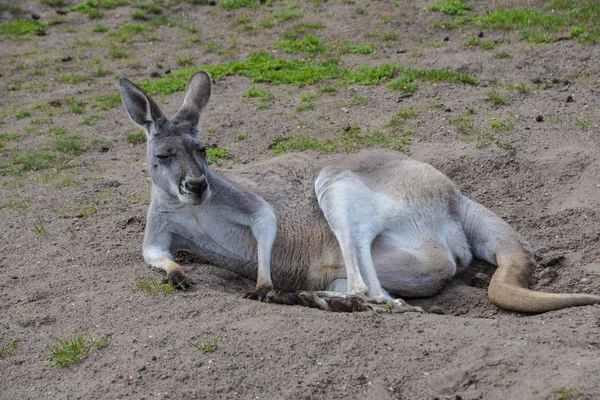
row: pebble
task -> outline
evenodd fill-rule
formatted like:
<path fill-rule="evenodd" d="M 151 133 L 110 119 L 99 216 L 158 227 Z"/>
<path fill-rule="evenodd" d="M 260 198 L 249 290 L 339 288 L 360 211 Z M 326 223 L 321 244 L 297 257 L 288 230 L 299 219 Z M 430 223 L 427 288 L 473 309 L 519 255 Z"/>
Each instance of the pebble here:
<path fill-rule="evenodd" d="M 62 57 L 61 60 L 63 62 L 67 62 L 72 60 L 72 57 L 70 56 L 64 56 L 66 57 Z"/>
<path fill-rule="evenodd" d="M 59 15 L 65 15 L 68 13 L 65 10 L 59 9 L 55 11 L 57 12 L 56 13 Z"/>
<path fill-rule="evenodd" d="M 32 19 L 35 20 L 39 20 L 40 18 L 40 16 L 39 15 L 34 13 L 34 14 L 31 15 Z"/>
<path fill-rule="evenodd" d="M 417 329 L 417 333 L 422 333 L 425 331 L 422 329 Z"/>
<path fill-rule="evenodd" d="M 172 72 L 171 69 L 167 69 L 167 71 L 166 69 L 164 73 L 166 74 L 170 74 Z"/>
<path fill-rule="evenodd" d="M 150 76 L 154 78 L 159 77 L 160 77 L 160 73 L 156 71 L 152 71 L 154 72 L 151 72 Z"/>
<path fill-rule="evenodd" d="M 481 30 L 478 34 L 479 39 L 480 38 L 484 36 L 484 32 L 482 31 Z"/>
<path fill-rule="evenodd" d="M 208 6 L 215 6 L 216 4 L 216 0 L 210 0 L 208 4 L 210 5 Z"/>
<path fill-rule="evenodd" d="M 351 126 L 349 125 L 346 126 L 342 129 L 346 132 L 347 132 L 351 130 Z"/>
<path fill-rule="evenodd" d="M 449 41 L 449 37 L 447 36 L 443 38 L 443 41 Z"/>
<path fill-rule="evenodd" d="M 537 121 L 535 122 L 542 122 L 544 119 L 543 115 L 540 115 L 536 116 L 535 120 Z"/>
<path fill-rule="evenodd" d="M 572 96 L 570 95 L 568 95 L 566 99 L 567 104 L 568 103 L 570 103 L 574 102 L 574 100 Z"/>

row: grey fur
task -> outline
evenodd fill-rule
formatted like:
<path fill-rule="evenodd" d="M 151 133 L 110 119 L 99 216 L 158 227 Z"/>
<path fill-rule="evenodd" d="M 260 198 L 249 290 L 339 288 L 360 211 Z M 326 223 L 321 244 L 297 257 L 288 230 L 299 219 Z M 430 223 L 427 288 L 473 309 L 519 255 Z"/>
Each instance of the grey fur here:
<path fill-rule="evenodd" d="M 568 306 L 600 302 L 600 297 L 585 295 L 562 295 L 534 292 L 526 289 L 534 264 L 524 239 L 491 211 L 463 196 L 449 179 L 430 165 L 413 160 L 398 152 L 378 150 L 328 158 L 303 153 L 286 155 L 263 162 L 238 168 L 225 176 L 207 169 L 204 144 L 199 138 L 199 117 L 210 96 L 211 78 L 200 71 L 190 78 L 183 105 L 171 122 L 166 119 L 152 100 L 127 79 L 120 80 L 124 104 L 133 121 L 146 129 L 148 136 L 148 164 L 152 179 L 152 196 L 148 214 L 143 249 L 145 259 L 150 265 L 165 270 L 173 284 L 187 285 L 188 281 L 182 267 L 173 261 L 173 251 L 184 250 L 199 254 L 211 263 L 257 281 L 256 291 L 248 297 L 259 300 L 277 299 L 281 292 L 268 294 L 273 287 L 290 291 L 307 290 L 315 293 L 290 296 L 280 302 L 303 304 L 314 298 L 316 308 L 331 309 L 332 292 L 337 292 L 341 300 L 354 304 L 356 296 L 378 303 L 388 302 L 398 296 L 430 296 L 439 292 L 457 272 L 468 265 L 474 256 L 500 267 L 492 282 L 489 295 L 499 306 L 525 311 L 543 311 Z M 397 298 L 394 304 L 404 310 L 416 310 Z"/>

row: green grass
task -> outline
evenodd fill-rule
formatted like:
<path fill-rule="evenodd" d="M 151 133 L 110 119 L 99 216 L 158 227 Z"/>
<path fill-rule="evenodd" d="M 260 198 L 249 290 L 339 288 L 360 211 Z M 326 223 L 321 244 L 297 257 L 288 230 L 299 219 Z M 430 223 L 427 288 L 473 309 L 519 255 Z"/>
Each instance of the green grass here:
<path fill-rule="evenodd" d="M 499 52 L 495 54 L 494 53 L 494 58 L 501 59 L 511 58 L 510 54 L 503 50 Z"/>
<path fill-rule="evenodd" d="M 220 7 L 221 7 L 227 10 L 233 10 L 246 7 L 255 7 L 259 4 L 257 0 L 224 0 L 226 1 L 219 2 Z"/>
<path fill-rule="evenodd" d="M 264 51 L 260 51 L 241 61 L 233 62 L 227 64 L 209 65 L 197 68 L 186 68 L 175 71 L 161 79 L 154 79 L 140 83 L 140 87 L 150 94 L 167 94 L 185 90 L 189 77 L 195 72 L 201 70 L 209 72 L 214 79 L 220 79 L 226 76 L 232 75 L 249 77 L 252 82 L 267 82 L 275 85 L 284 84 L 291 84 L 300 87 L 338 78 L 344 84 L 375 85 L 399 76 L 404 78 L 403 84 L 418 81 L 459 83 L 478 85 L 478 81 L 468 75 L 449 70 L 429 69 L 417 69 L 391 64 L 383 64 L 377 67 L 363 66 L 358 67 L 355 71 L 351 71 L 338 65 L 338 60 L 334 58 L 321 61 L 316 61 L 308 59 L 292 60 L 276 57 Z"/>
<path fill-rule="evenodd" d="M 205 45 L 205 49 L 210 52 L 217 53 L 215 54 L 221 55 L 225 53 L 225 49 L 222 44 L 219 43 L 214 41 L 207 41 Z"/>
<path fill-rule="evenodd" d="M 471 136 L 475 131 L 475 127 L 474 122 L 472 118 L 467 116 L 458 116 L 449 120 L 449 124 L 455 128 L 460 135 L 467 136 Z"/>
<path fill-rule="evenodd" d="M 274 144 L 269 148 L 274 155 L 298 151 L 313 150 L 320 153 L 328 153 L 337 151 L 338 145 L 332 141 L 328 140 L 320 140 L 312 137 L 304 136 L 298 136 L 294 137 L 279 137 L 275 139 Z"/>
<path fill-rule="evenodd" d="M 19 341 L 18 339 L 14 339 L 5 344 L 0 345 L 0 359 L 4 358 L 5 354 L 6 355 L 12 354 L 16 352 L 18 348 Z"/>
<path fill-rule="evenodd" d="M 67 84 L 78 84 L 88 79 L 84 76 L 79 74 L 71 73 L 67 73 L 58 76 L 57 80 L 62 83 Z"/>
<path fill-rule="evenodd" d="M 190 56 L 186 55 L 178 55 L 180 56 L 176 56 L 176 63 L 181 66 L 189 66 L 191 63 L 192 65 L 192 59 Z"/>
<path fill-rule="evenodd" d="M 387 124 L 388 127 L 396 128 L 402 126 L 406 125 L 409 119 L 416 118 L 421 114 L 417 110 L 413 109 L 404 109 L 398 111 Z"/>
<path fill-rule="evenodd" d="M 374 53 L 376 50 L 376 46 L 373 44 L 365 44 L 363 45 L 350 45 L 348 48 L 348 52 L 352 54 L 364 54 L 366 55 Z"/>
<path fill-rule="evenodd" d="M 271 100 L 275 98 L 275 97 L 272 93 L 265 89 L 259 87 L 253 86 L 252 87 L 248 89 L 245 93 L 242 94 L 243 97 L 248 98 L 259 98 L 265 101 Z"/>
<path fill-rule="evenodd" d="M 497 105 L 503 105 L 507 104 L 509 100 L 506 94 L 496 91 L 491 91 L 493 92 L 488 92 L 486 95 L 488 100 L 492 102 L 492 104 Z"/>
<path fill-rule="evenodd" d="M 72 97 L 68 97 L 70 98 L 65 98 L 65 102 L 69 107 L 68 106 L 67 112 L 75 114 L 82 114 L 85 110 L 86 103 L 85 101 L 76 99 Z"/>
<path fill-rule="evenodd" d="M 131 17 L 136 20 L 141 20 L 146 21 L 150 19 L 152 17 L 149 17 L 147 13 L 144 10 L 140 9 L 136 9 L 131 13 Z"/>
<path fill-rule="evenodd" d="M 223 149 L 214 147 L 216 148 L 210 148 L 206 150 L 206 159 L 208 164 L 218 163 L 224 161 L 228 159 L 231 152 L 231 150 L 229 149 L 223 148 Z"/>
<path fill-rule="evenodd" d="M 105 26 L 99 24 L 94 27 L 93 32 L 100 33 L 104 33 L 108 31 L 108 28 Z"/>
<path fill-rule="evenodd" d="M 108 55 L 109 58 L 116 59 L 120 59 L 127 58 L 131 55 L 126 51 L 117 47 L 116 45 L 112 44 L 111 45 L 111 49 Z"/>
<path fill-rule="evenodd" d="M 494 42 L 482 39 L 478 37 L 472 37 L 464 42 L 463 45 L 467 47 L 479 47 L 485 50 L 490 50 L 496 47 L 498 44 Z"/>
<path fill-rule="evenodd" d="M 146 133 L 143 131 L 138 131 L 140 132 L 129 134 L 127 135 L 126 139 L 128 143 L 133 144 L 139 144 L 146 143 L 147 139 Z"/>
<path fill-rule="evenodd" d="M 142 24 L 124 24 L 119 26 L 115 32 L 110 34 L 117 37 L 119 41 L 123 43 L 129 41 L 133 37 L 137 35 L 146 31 L 148 25 Z"/>
<path fill-rule="evenodd" d="M 529 86 L 523 83 L 520 83 L 515 85 L 513 84 L 509 84 L 508 83 L 507 88 L 512 90 L 516 90 L 519 92 L 524 94 L 527 93 L 531 92 L 533 90 L 532 87 Z"/>
<path fill-rule="evenodd" d="M 43 218 L 41 216 L 37 216 L 35 221 L 34 222 L 34 229 L 33 227 L 34 232 L 40 235 L 44 235 L 46 233 L 46 229 L 45 227 Z"/>
<path fill-rule="evenodd" d="M 358 96 L 354 96 L 350 99 L 349 100 L 344 102 L 343 105 L 354 106 L 359 106 L 368 104 L 371 100 L 370 97 L 361 95 L 356 95 Z"/>
<path fill-rule="evenodd" d="M 557 388 L 551 389 L 555 400 L 576 400 L 584 398 L 585 394 L 574 388 L 559 387 L 561 388 Z"/>
<path fill-rule="evenodd" d="M 129 5 L 129 0 L 85 0 L 77 4 L 66 9 L 68 11 L 78 12 L 83 14 L 87 14 L 91 18 L 99 18 L 103 15 L 100 9 L 113 9 L 119 6 Z"/>
<path fill-rule="evenodd" d="M 75 335 L 65 339 L 55 338 L 53 344 L 49 344 L 47 348 L 48 349 L 47 362 L 49 365 L 62 367 L 78 363 L 86 359 L 95 350 L 99 350 L 109 345 L 110 335 L 104 335 L 97 339 L 93 338 L 87 331 L 81 332 L 76 331 Z"/>
<path fill-rule="evenodd" d="M 274 21 L 279 24 L 286 22 L 293 19 L 297 19 L 303 17 L 303 14 L 301 13 L 289 10 L 285 10 L 287 11 L 282 11 L 274 13 L 273 18 Z"/>
<path fill-rule="evenodd" d="M 121 97 L 119 93 L 111 95 L 100 95 L 95 97 L 91 99 L 91 107 L 97 109 L 102 110 L 106 110 L 111 109 L 121 104 Z"/>
<path fill-rule="evenodd" d="M 284 51 L 291 54 L 302 53 L 310 55 L 315 55 L 329 52 L 332 48 L 322 44 L 322 39 L 321 39 L 309 34 L 304 37 L 300 39 L 294 40 L 284 40 L 277 43 L 275 47 Z"/>
<path fill-rule="evenodd" d="M 39 30 L 47 27 L 47 25 L 37 22 L 33 22 L 22 20 L 17 20 L 13 21 L 10 21 L 0 24 L 0 34 L 7 35 L 19 36 L 28 34 L 32 34 Z"/>
<path fill-rule="evenodd" d="M 575 124 L 584 130 L 588 130 L 590 128 L 591 124 L 590 120 L 589 120 L 582 118 L 577 117 L 575 120 Z"/>
<path fill-rule="evenodd" d="M 0 161 L 0 174 L 9 174 L 15 176 L 19 176 L 22 172 L 35 171 L 47 168 L 65 159 L 65 156 L 55 151 L 33 151 L 35 152 L 23 153 L 15 152 L 11 158 L 5 161 Z"/>
<path fill-rule="evenodd" d="M 0 151 L 2 151 L 5 147 L 5 142 L 19 139 L 22 136 L 18 134 L 13 132 L 8 132 L 4 133 L 0 133 Z"/>
<path fill-rule="evenodd" d="M 156 296 L 160 293 L 164 296 L 174 293 L 177 289 L 171 282 L 146 279 L 139 279 L 132 288 L 132 291 L 140 291 L 146 296 Z"/>
<path fill-rule="evenodd" d="M 98 114 L 90 114 L 82 119 L 81 124 L 90 126 L 96 124 L 94 123 L 102 118 L 102 116 Z"/>
<path fill-rule="evenodd" d="M 18 4 L 12 4 L 0 3 L 0 12 L 4 11 L 13 12 L 17 12 L 21 11 L 21 6 Z M 45 0 L 41 0 L 43 1 Z"/>
<path fill-rule="evenodd" d="M 513 124 L 505 122 L 501 120 L 493 120 L 495 121 L 490 121 L 490 127 L 496 131 L 502 133 L 510 132 L 515 130 L 515 128 Z"/>
<path fill-rule="evenodd" d="M 461 15 L 466 14 L 470 9 L 471 11 L 471 6 L 461 0 L 437 0 L 435 5 L 427 7 L 427 11 L 435 11 L 440 12 L 451 15 Z"/>
<path fill-rule="evenodd" d="M 212 352 L 216 350 L 218 346 L 218 339 L 215 335 L 212 341 L 212 342 L 201 343 L 197 343 L 191 342 L 190 343 L 196 350 L 200 350 L 204 352 L 204 353 L 208 353 Z"/>
<path fill-rule="evenodd" d="M 15 113 L 15 118 L 19 119 L 23 119 L 31 116 L 32 115 L 31 111 L 27 110 L 20 110 Z"/>

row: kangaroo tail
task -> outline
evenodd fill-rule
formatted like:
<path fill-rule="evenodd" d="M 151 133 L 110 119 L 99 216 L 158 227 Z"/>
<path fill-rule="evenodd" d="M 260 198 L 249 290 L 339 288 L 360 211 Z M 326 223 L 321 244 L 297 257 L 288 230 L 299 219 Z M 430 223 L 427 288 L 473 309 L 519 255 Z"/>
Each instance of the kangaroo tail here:
<path fill-rule="evenodd" d="M 459 216 L 474 256 L 498 267 L 492 278 L 488 291 L 488 296 L 493 303 L 502 308 L 515 311 L 537 313 L 569 307 L 600 303 L 600 296 L 584 294 L 562 294 L 533 291 L 528 289 L 536 264 L 525 240 L 512 228 L 499 217 L 489 210 L 477 203 L 465 197 L 460 194 L 459 207 Z"/>

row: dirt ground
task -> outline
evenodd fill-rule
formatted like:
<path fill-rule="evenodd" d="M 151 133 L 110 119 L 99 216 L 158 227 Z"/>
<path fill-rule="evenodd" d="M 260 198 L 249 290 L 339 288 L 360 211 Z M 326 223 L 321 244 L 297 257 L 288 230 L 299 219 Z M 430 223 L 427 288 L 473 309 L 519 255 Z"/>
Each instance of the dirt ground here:
<path fill-rule="evenodd" d="M 405 121 L 413 136 L 403 151 L 444 171 L 466 195 L 498 213 L 530 241 L 540 264 L 532 286 L 538 291 L 600 293 L 600 45 L 579 43 L 567 37 L 546 44 L 521 41 L 516 30 L 483 30 L 474 22 L 452 30 L 435 23 L 451 17 L 424 9 L 433 3 L 421 0 L 375 1 L 365 0 L 280 2 L 236 9 L 174 1 L 158 2 L 160 14 L 179 21 L 181 26 L 151 26 L 148 21 L 132 19 L 133 4 L 103 10 L 101 19 L 76 12 L 59 15 L 56 8 L 35 0 L 20 1 L 21 11 L 0 11 L 0 23 L 17 20 L 56 22 L 37 34 L 0 35 L 0 188 L 0 372 L 0 399 L 147 399 L 158 398 L 183 399 L 600 399 L 600 306 L 579 307 L 537 315 L 501 311 L 487 300 L 485 282 L 492 272 L 491 266 L 477 264 L 436 297 L 410 301 L 430 312 L 422 314 L 337 314 L 308 309 L 259 303 L 241 298 L 254 283 L 181 254 L 190 278 L 198 284 L 190 291 L 151 296 L 136 288 L 136 282 L 164 279 L 160 272 L 147 267 L 140 253 L 150 186 L 145 160 L 145 145 L 133 139 L 137 132 L 120 103 L 97 106 L 98 97 L 118 94 L 116 77 L 125 76 L 137 83 L 162 78 L 170 70 L 239 61 L 260 50 L 291 59 L 307 57 L 276 49 L 287 31 L 316 23 L 325 25 L 311 33 L 333 47 L 348 39 L 354 45 L 374 43 L 377 51 L 367 54 L 342 53 L 337 64 L 353 70 L 362 65 L 398 64 L 422 69 L 436 68 L 462 72 L 478 79 L 479 85 L 421 82 L 411 97 L 392 90 L 386 85 L 338 85 L 336 90 L 327 89 L 328 81 L 305 87 L 252 82 L 245 76 L 229 76 L 215 81 L 212 98 L 202 119 L 205 141 L 233 151 L 230 158 L 213 167 L 222 171 L 275 156 L 268 148 L 278 137 L 300 135 L 334 140 L 349 126 L 368 132 L 390 129 L 388 123 L 399 109 L 419 110 L 417 116 Z M 110 334 L 110 343 L 81 362 L 65 367 L 48 365 L 48 346 L 84 330 L 95 338 Z M 53 150 L 60 137 L 70 137 L 84 147 L 20 172 L 10 169 L 23 154 Z M 263 110 L 243 95 L 253 86 L 269 90 L 274 96 Z M 167 115 L 172 115 L 182 101 L 182 92 L 156 96 Z M 121 24 L 147 24 L 149 29 L 121 40 L 114 34 Z M 497 9 L 502 2 L 476 1 L 470 3 L 478 16 Z M 284 11 L 299 13 L 293 19 L 260 25 L 265 18 Z M 481 32 L 493 49 L 464 45 Z M 212 342 L 216 337 L 219 345 L 210 353 L 191 345 Z M 488 99 L 494 90 L 505 95 L 505 104 Z M 516 6 L 541 7 L 543 2 L 531 1 Z M 114 49 L 127 51 L 128 57 L 115 56 Z"/>

